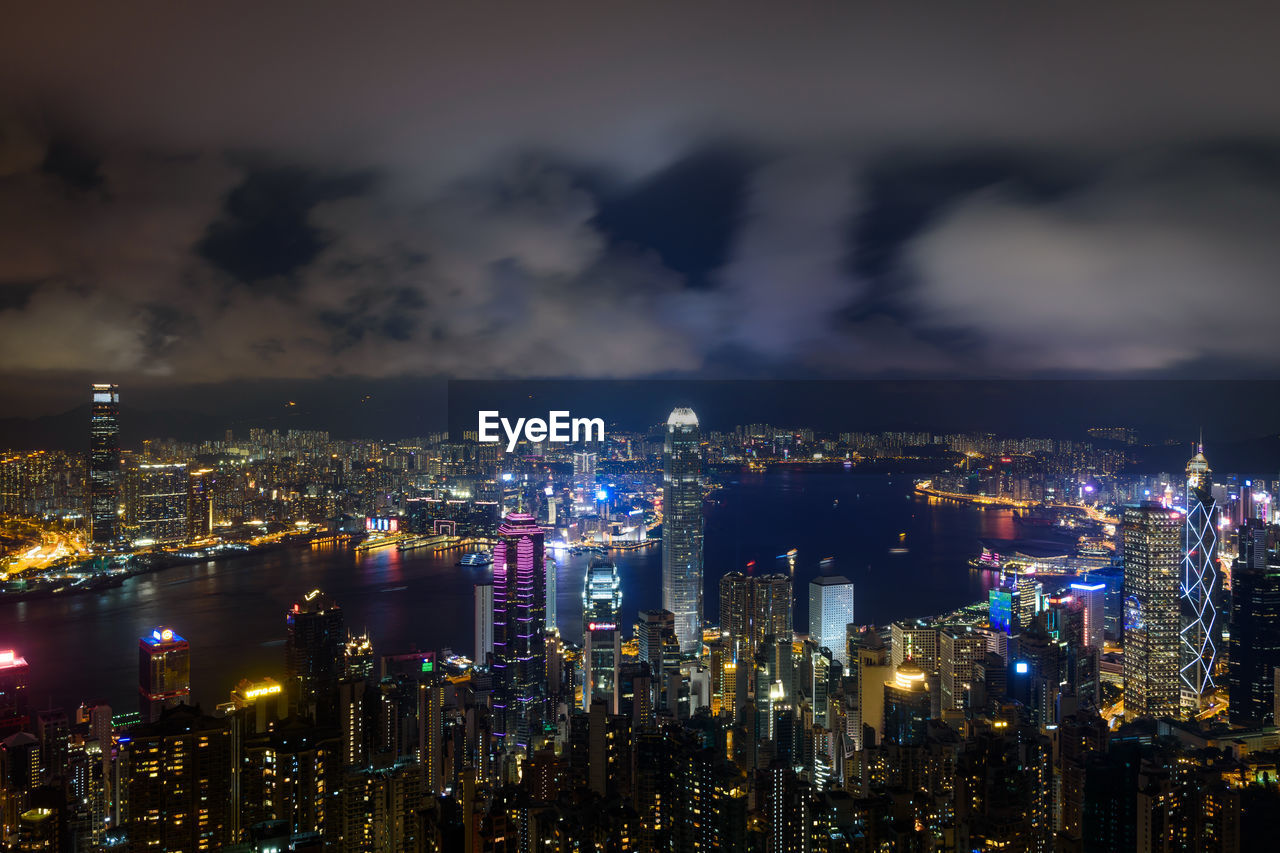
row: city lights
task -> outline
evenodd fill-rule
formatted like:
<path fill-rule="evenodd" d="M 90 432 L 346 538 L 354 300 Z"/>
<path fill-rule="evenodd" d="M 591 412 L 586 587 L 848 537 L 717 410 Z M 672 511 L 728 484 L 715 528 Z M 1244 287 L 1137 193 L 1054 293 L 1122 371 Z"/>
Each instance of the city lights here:
<path fill-rule="evenodd" d="M 1276 848 L 1280 797 L 1280 177 L 1280 6 L 1145 8 L 1139 4 L 724 4 L 334 4 L 126 4 L 20 4 L 0 43 L 0 851 L 387 851 L 543 853 L 1035 853 L 1162 850 L 1246 853 Z"/>

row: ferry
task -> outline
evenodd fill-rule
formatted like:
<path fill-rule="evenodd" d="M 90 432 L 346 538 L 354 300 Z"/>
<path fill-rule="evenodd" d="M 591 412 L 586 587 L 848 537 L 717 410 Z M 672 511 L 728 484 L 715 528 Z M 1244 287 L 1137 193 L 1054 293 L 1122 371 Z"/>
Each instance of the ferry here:
<path fill-rule="evenodd" d="M 493 555 L 489 552 L 468 552 L 463 555 L 458 564 L 459 566 L 470 567 L 484 567 L 493 564 Z"/>

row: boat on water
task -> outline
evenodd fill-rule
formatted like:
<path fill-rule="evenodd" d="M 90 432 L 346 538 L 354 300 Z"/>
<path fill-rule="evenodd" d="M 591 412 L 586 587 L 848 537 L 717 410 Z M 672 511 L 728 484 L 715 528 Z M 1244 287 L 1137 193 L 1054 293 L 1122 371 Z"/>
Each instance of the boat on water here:
<path fill-rule="evenodd" d="M 459 566 L 470 567 L 484 567 L 493 564 L 493 555 L 489 552 L 469 552 L 462 555 L 458 563 Z"/>

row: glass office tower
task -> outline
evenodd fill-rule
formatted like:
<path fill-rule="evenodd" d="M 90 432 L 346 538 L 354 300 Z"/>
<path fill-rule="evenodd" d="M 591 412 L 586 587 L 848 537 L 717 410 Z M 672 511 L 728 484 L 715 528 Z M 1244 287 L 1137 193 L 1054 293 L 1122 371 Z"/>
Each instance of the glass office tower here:
<path fill-rule="evenodd" d="M 701 435 L 697 416 L 690 408 L 675 408 L 667 421 L 663 460 L 663 608 L 675 615 L 675 629 L 681 652 L 685 654 L 698 653 L 701 647 L 703 558 L 702 471 Z"/>

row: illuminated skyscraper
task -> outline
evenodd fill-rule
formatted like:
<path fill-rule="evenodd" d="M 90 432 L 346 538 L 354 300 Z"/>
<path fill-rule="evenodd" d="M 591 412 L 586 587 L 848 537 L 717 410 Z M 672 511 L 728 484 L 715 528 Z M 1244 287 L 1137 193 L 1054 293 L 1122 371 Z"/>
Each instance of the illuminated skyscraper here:
<path fill-rule="evenodd" d="M 846 646 L 847 626 L 854 622 L 854 584 L 846 578 L 838 576 L 820 576 L 811 581 L 809 588 L 809 628 L 810 640 L 820 647 L 828 648 L 835 659 L 843 665 L 847 664 L 847 650 Z"/>
<path fill-rule="evenodd" d="M 190 527 L 188 515 L 189 499 L 189 482 L 188 469 L 186 463 L 142 463 L 137 466 L 137 489 L 135 503 L 129 514 L 133 529 L 132 540 L 139 544 L 170 544 L 186 541 Z"/>
<path fill-rule="evenodd" d="M 1252 518 L 1239 528 L 1239 555 L 1232 568 L 1231 614 L 1227 680 L 1230 699 L 1228 713 L 1231 723 L 1247 726 L 1274 724 L 1276 689 L 1275 669 L 1280 666 L 1280 555 L 1275 548 L 1275 529 L 1268 530 L 1259 519 Z"/>
<path fill-rule="evenodd" d="M 874 628 L 866 634 L 858 636 L 850 645 L 852 657 L 849 673 L 855 687 L 853 691 L 856 701 L 850 717 L 855 749 L 864 749 L 867 745 L 865 729 L 870 728 L 873 733 L 879 733 L 883 727 L 884 713 L 885 686 L 892 677 L 895 669 L 890 664 L 889 651 Z"/>
<path fill-rule="evenodd" d="M 374 651 L 370 637 L 367 632 L 357 636 L 349 633 L 343 648 L 343 677 L 347 679 L 368 679 L 372 677 L 374 672 Z"/>
<path fill-rule="evenodd" d="M 528 746 L 533 725 L 541 720 L 543 694 L 546 676 L 544 534 L 532 515 L 512 511 L 498 528 L 498 541 L 493 551 L 494 719 L 495 734 L 506 739 L 508 746 Z"/>
<path fill-rule="evenodd" d="M 60 824 L 57 811 L 43 807 L 36 807 L 23 812 L 18 818 L 17 844 L 13 849 L 19 851 L 54 851 L 58 849 Z"/>
<path fill-rule="evenodd" d="M 941 709 L 946 710 L 963 708 L 966 694 L 972 686 L 974 678 L 974 664 L 984 660 L 986 651 L 985 637 L 968 627 L 952 626 L 941 629 L 939 633 L 939 680 Z"/>
<path fill-rule="evenodd" d="M 791 577 L 784 574 L 753 576 L 731 571 L 722 577 L 720 583 L 721 633 L 727 632 L 733 643 L 735 660 L 750 661 L 768 636 L 789 641 L 793 637 Z"/>
<path fill-rule="evenodd" d="M 592 562 L 585 575 L 583 597 L 583 624 L 606 622 L 615 624 L 619 621 L 622 596 L 619 578 L 615 564 L 598 560 Z"/>
<path fill-rule="evenodd" d="M 884 685 L 884 739 L 903 746 L 923 744 L 927 723 L 931 716 L 932 703 L 926 673 L 912 662 L 906 662 L 897 668 L 894 679 Z"/>
<path fill-rule="evenodd" d="M 128 809 L 127 832 L 130 848 L 183 851 L 217 850 L 235 841 L 236 811 L 235 784 L 236 751 L 231 719 L 202 716 L 197 709 L 186 706 L 165 711 L 159 720 L 134 726 L 120 743 Z"/>
<path fill-rule="evenodd" d="M 1221 595 L 1220 573 L 1218 567 L 1218 509 L 1212 494 L 1211 469 L 1199 445 L 1196 455 L 1187 463 L 1186 516 L 1183 528 L 1182 583 L 1181 677 L 1182 705 L 1189 709 L 1202 710 L 1214 688 L 1213 671 L 1218 660 L 1222 634 L 1217 619 Z"/>
<path fill-rule="evenodd" d="M 17 732 L 31 730 L 27 696 L 29 671 L 27 662 L 12 649 L 0 650 L 0 738 Z"/>
<path fill-rule="evenodd" d="M 240 818 L 243 829 L 268 821 L 278 821 L 284 834 L 309 833 L 336 838 L 341 816 L 336 792 L 341 788 L 342 744 L 337 732 L 331 729 L 315 727 L 292 718 L 269 729 L 261 729 L 244 738 L 239 745 Z M 259 843 L 259 849 L 288 849 L 288 844 Z"/>
<path fill-rule="evenodd" d="M 1019 575 L 1015 582 L 1014 614 L 1017 627 L 1024 630 L 1030 626 L 1034 618 L 1041 610 L 1043 590 L 1043 585 L 1031 575 Z"/>
<path fill-rule="evenodd" d="M 1017 594 L 1013 578 L 1001 574 L 999 583 L 988 592 L 988 620 L 990 627 L 1010 635 L 1014 633 L 1017 627 L 1016 608 L 1015 601 Z"/>
<path fill-rule="evenodd" d="M 242 679 L 230 693 L 228 705 L 232 709 L 242 712 L 245 723 L 245 730 L 249 733 L 267 731 L 273 724 L 288 716 L 288 704 L 283 685 L 271 678 L 263 678 L 256 681 Z M 226 706 L 219 706 L 220 711 Z"/>
<path fill-rule="evenodd" d="M 215 473 L 209 468 L 189 471 L 187 502 L 187 540 L 196 540 L 207 536 L 212 532 L 213 516 L 213 498 L 212 491 Z"/>
<path fill-rule="evenodd" d="M 343 671 L 346 636 L 342 611 L 339 606 L 317 588 L 308 593 L 291 607 L 287 615 L 288 636 L 286 642 L 286 685 L 291 713 L 311 719 L 322 726 L 337 723 L 337 687 Z"/>
<path fill-rule="evenodd" d="M 651 677 L 653 708 L 665 708 L 668 689 L 681 681 L 680 668 L 681 658 L 678 640 L 674 628 L 674 614 L 664 610 L 645 610 L 639 612 L 635 628 L 638 645 L 639 660 L 648 663 Z"/>
<path fill-rule="evenodd" d="M 1179 708 L 1179 633 L 1178 580 L 1182 558 L 1181 539 L 1183 519 L 1179 512 L 1152 501 L 1125 508 L 1122 527 L 1124 554 L 1125 619 L 1124 634 L 1124 702 L 1126 720 L 1145 716 L 1176 714 Z"/>
<path fill-rule="evenodd" d="M 675 408 L 667 420 L 663 462 L 663 608 L 675 614 L 675 630 L 682 654 L 697 653 L 701 647 L 703 563 L 702 466 L 699 422 L 695 413 L 689 408 Z"/>
<path fill-rule="evenodd" d="M 742 572 L 730 572 L 722 576 L 719 585 L 719 619 L 722 636 L 726 634 L 731 638 L 734 653 L 731 659 L 747 659 L 751 656 L 747 651 L 750 645 L 750 579 Z"/>
<path fill-rule="evenodd" d="M 939 630 L 937 626 L 926 624 L 921 621 L 901 621 L 892 623 L 890 647 L 892 664 L 896 669 L 908 660 L 914 663 L 927 673 L 937 672 L 939 661 Z"/>
<path fill-rule="evenodd" d="M 1101 650 L 1104 644 L 1104 633 L 1105 611 L 1104 603 L 1106 583 L 1071 583 L 1070 589 L 1080 602 L 1083 615 L 1083 637 L 1085 645 Z"/>
<path fill-rule="evenodd" d="M 479 666 L 487 666 L 494 647 L 493 621 L 494 617 L 493 583 L 489 580 L 475 584 L 474 592 L 474 665 Z"/>
<path fill-rule="evenodd" d="M 583 501 L 588 503 L 594 499 L 595 491 L 597 452 L 578 451 L 573 454 L 573 482 L 575 490 L 582 491 Z"/>
<path fill-rule="evenodd" d="M 583 710 L 589 710 L 593 699 L 605 700 L 610 713 L 618 713 L 618 670 L 621 663 L 621 634 L 619 623 L 622 594 L 616 567 L 612 563 L 594 560 L 585 575 L 583 597 L 583 627 L 584 641 L 583 664 Z"/>
<path fill-rule="evenodd" d="M 619 669 L 621 662 L 621 632 L 615 622 L 590 622 L 585 626 L 583 655 L 583 696 L 582 707 L 584 711 L 590 710 L 593 699 L 604 701 L 610 714 L 619 713 Z"/>
<path fill-rule="evenodd" d="M 549 632 L 558 632 L 558 608 L 557 604 L 558 588 L 557 574 L 559 565 L 553 557 L 547 556 L 543 560 L 544 568 L 544 594 L 543 598 L 545 605 L 545 630 Z"/>
<path fill-rule="evenodd" d="M 786 574 L 770 574 L 752 578 L 751 624 L 753 640 L 753 650 L 757 650 L 766 644 L 766 639 L 771 636 L 777 641 L 791 642 L 794 634 L 792 611 L 792 579 Z"/>
<path fill-rule="evenodd" d="M 94 384 L 92 388 L 92 401 L 90 431 L 89 476 L 89 512 L 92 543 L 96 546 L 110 546 L 118 541 L 118 516 L 120 496 L 119 386 L 107 384 Z"/>
<path fill-rule="evenodd" d="M 159 720 L 162 710 L 190 702 L 190 651 L 188 642 L 169 627 L 158 627 L 139 640 L 139 711 L 144 722 L 153 722 Z"/>

